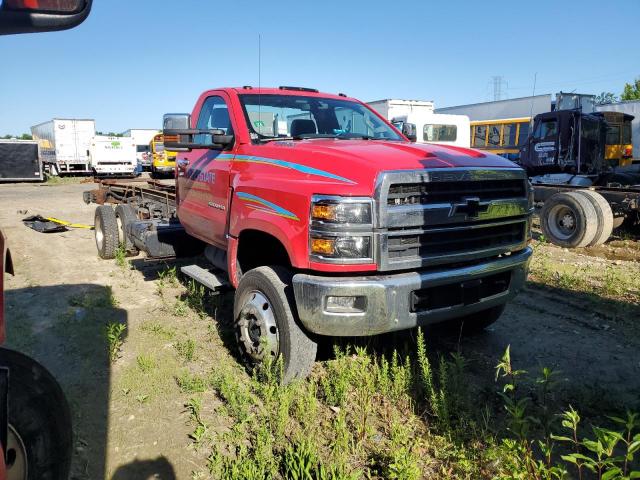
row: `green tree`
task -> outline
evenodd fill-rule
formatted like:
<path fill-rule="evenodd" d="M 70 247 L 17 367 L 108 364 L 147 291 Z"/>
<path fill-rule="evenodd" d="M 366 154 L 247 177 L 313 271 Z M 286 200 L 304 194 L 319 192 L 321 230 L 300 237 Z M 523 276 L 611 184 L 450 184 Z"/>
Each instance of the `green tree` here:
<path fill-rule="evenodd" d="M 23 133 L 20 138 L 22 140 L 33 140 L 32 135 L 24 133 Z"/>
<path fill-rule="evenodd" d="M 600 105 L 609 104 L 613 103 L 618 102 L 618 98 L 611 92 L 601 92 L 600 94 L 596 96 L 595 100 L 596 104 Z"/>
<path fill-rule="evenodd" d="M 629 100 L 640 100 L 640 77 L 635 79 L 633 83 L 629 84 L 630 83 L 625 83 L 624 89 L 620 99 L 624 101 Z"/>

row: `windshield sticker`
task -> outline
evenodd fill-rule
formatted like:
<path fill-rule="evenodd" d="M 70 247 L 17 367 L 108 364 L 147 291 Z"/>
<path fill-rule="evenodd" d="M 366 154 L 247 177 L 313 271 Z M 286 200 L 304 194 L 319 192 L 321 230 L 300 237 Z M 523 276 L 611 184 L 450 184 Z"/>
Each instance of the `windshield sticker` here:
<path fill-rule="evenodd" d="M 262 120 L 257 120 L 253 122 L 255 127 L 264 127 L 265 124 L 264 123 Z"/>

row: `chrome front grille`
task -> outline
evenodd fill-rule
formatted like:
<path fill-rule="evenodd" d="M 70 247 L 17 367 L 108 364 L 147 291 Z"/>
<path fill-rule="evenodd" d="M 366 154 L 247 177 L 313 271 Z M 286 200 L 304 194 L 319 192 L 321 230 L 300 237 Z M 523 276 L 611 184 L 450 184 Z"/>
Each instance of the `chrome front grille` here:
<path fill-rule="evenodd" d="M 526 197 L 526 188 L 522 179 L 504 179 L 500 180 L 474 181 L 454 181 L 432 182 L 417 184 L 394 184 L 390 186 L 387 201 L 389 206 L 424 204 L 436 204 L 446 202 L 459 202 L 468 197 L 476 197 L 481 200 L 489 200 Z"/>
<path fill-rule="evenodd" d="M 380 270 L 413 269 L 433 265 L 471 261 L 522 249 L 527 245 L 530 210 L 527 177 L 522 169 L 447 168 L 430 170 L 386 172 L 380 176 L 377 187 L 377 208 L 376 243 Z"/>

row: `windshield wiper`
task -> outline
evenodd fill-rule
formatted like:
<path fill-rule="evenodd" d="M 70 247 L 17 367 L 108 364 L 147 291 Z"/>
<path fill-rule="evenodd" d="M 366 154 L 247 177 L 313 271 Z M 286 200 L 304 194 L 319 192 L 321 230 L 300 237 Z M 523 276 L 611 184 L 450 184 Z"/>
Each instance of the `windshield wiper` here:
<path fill-rule="evenodd" d="M 381 137 L 370 136 L 365 134 L 350 134 L 346 135 L 340 135 L 335 138 L 337 138 L 345 140 L 355 139 L 370 140 L 374 140 L 395 141 L 400 141 L 397 139 L 393 139 L 389 138 Z"/>
<path fill-rule="evenodd" d="M 294 136 L 287 136 L 277 137 L 263 138 L 257 139 L 262 143 L 266 143 L 276 141 L 289 141 L 309 139 L 322 138 L 338 138 L 338 136 L 334 134 L 302 134 Z"/>
<path fill-rule="evenodd" d="M 261 143 L 266 143 L 276 141 L 287 141 L 298 140 L 301 138 L 295 137 L 285 136 L 287 137 L 276 137 L 264 138 L 260 138 L 257 140 Z"/>

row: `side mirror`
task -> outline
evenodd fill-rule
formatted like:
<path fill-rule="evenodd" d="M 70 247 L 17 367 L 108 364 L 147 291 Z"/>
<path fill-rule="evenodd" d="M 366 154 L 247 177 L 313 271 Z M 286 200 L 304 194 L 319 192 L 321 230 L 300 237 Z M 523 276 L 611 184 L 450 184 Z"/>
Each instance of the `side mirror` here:
<path fill-rule="evenodd" d="M 89 15 L 93 0 L 1 0 L 0 5 L 0 35 L 9 34 L 30 33 L 61 30 L 73 28 L 83 22 Z"/>
<path fill-rule="evenodd" d="M 190 129 L 191 119 L 189 114 L 165 114 L 163 118 L 163 127 L 164 145 L 166 149 L 176 151 L 189 151 L 193 149 L 223 149 L 233 144 L 234 140 L 234 135 L 227 135 L 225 131 L 220 129 Z"/>
<path fill-rule="evenodd" d="M 411 142 L 416 142 L 417 140 L 417 136 L 416 125 L 414 124 L 404 122 L 402 125 L 402 130 L 401 130 L 404 136 L 408 138 Z"/>

